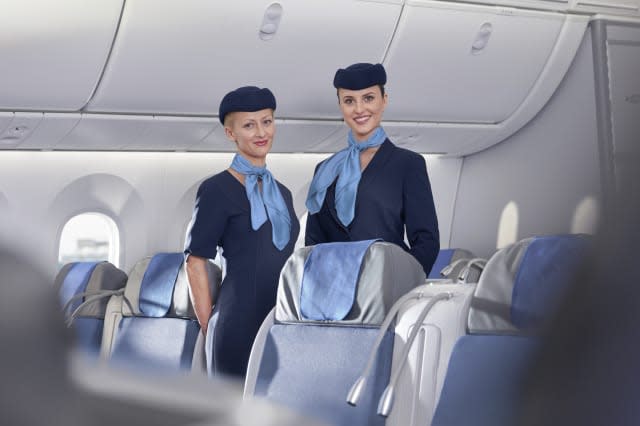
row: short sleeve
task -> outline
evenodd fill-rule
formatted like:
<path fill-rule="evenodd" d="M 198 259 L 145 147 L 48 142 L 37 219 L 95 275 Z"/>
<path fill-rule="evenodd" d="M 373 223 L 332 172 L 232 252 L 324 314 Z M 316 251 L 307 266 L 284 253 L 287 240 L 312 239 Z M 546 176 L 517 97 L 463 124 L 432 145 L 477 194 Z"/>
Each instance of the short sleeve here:
<path fill-rule="evenodd" d="M 211 259 L 215 259 L 217 252 L 217 247 L 219 246 L 226 226 L 228 214 L 226 207 L 226 203 L 222 201 L 223 195 L 220 190 L 213 182 L 205 181 L 199 188 L 197 193 L 193 215 L 187 231 L 184 253 Z"/>

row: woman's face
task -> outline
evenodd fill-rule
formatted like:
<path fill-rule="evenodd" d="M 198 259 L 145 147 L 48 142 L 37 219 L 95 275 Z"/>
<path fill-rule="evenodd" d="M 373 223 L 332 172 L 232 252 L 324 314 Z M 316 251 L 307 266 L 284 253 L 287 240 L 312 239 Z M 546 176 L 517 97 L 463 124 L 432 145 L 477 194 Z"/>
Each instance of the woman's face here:
<path fill-rule="evenodd" d="M 345 122 L 352 131 L 356 140 L 361 141 L 365 140 L 371 136 L 382 120 L 382 115 L 387 103 L 387 94 L 383 96 L 380 87 L 376 85 L 371 87 L 359 90 L 352 90 L 340 88 L 338 90 L 339 105 Z"/>
<path fill-rule="evenodd" d="M 266 161 L 266 156 L 270 150 L 272 145 L 275 132 L 275 126 L 272 109 L 264 109 L 253 112 L 232 112 L 225 117 L 225 133 L 228 139 L 236 142 L 238 152 L 255 166 L 263 166 Z"/>

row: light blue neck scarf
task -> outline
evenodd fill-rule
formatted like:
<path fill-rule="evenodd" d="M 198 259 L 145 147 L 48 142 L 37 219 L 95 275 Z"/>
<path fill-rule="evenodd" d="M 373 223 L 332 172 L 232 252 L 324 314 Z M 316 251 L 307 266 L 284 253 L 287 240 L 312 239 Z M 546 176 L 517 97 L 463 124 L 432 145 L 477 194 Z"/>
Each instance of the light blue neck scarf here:
<path fill-rule="evenodd" d="M 338 218 L 343 225 L 347 226 L 352 222 L 355 212 L 355 204 L 358 185 L 361 178 L 360 159 L 360 152 L 368 148 L 379 146 L 386 140 L 387 136 L 382 127 L 378 127 L 370 138 L 361 142 L 356 141 L 351 130 L 349 131 L 348 140 L 348 147 L 336 153 L 321 164 L 311 183 L 306 202 L 306 206 L 311 214 L 317 213 L 321 208 L 325 198 L 327 189 L 337 177 L 335 200 L 335 205 Z"/>
<path fill-rule="evenodd" d="M 272 225 L 272 239 L 273 243 L 278 250 L 284 250 L 290 239 L 290 234 L 291 220 L 287 206 L 276 182 L 271 173 L 267 170 L 266 166 L 260 167 L 253 166 L 250 162 L 240 155 L 236 153 L 230 167 L 245 176 L 245 188 L 251 209 L 251 222 L 253 230 L 257 230 L 266 222 L 268 217 Z M 258 184 L 258 179 L 262 179 L 262 192 Z"/>

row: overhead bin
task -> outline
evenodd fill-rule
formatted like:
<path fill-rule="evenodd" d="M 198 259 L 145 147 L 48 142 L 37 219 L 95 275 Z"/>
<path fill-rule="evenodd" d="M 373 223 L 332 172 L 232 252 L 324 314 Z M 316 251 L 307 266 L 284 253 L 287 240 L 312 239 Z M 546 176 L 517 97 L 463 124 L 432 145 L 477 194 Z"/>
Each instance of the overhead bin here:
<path fill-rule="evenodd" d="M 73 111 L 81 109 L 92 95 L 106 62 L 117 27 L 123 0 L 7 0 L 2 2 L 0 17 L 0 55 L 2 62 L 0 69 L 0 109 L 13 110 L 46 110 Z"/>
<path fill-rule="evenodd" d="M 126 2 L 118 35 L 101 83 L 86 110 L 96 112 L 159 113 L 204 115 L 217 114 L 218 104 L 225 93 L 234 88 L 246 85 L 267 86 L 274 91 L 278 103 L 277 116 L 283 118 L 336 118 L 340 116 L 332 83 L 336 68 L 360 61 L 377 62 L 382 60 L 393 33 L 402 6 L 400 1 L 312 0 L 282 0 L 277 2 L 280 8 L 267 9 L 274 2 L 267 0 L 226 1 L 194 0 L 172 1 L 166 0 L 138 0 Z"/>
<path fill-rule="evenodd" d="M 472 5 L 427 1 L 408 1 L 406 5 L 386 61 L 390 102 L 385 115 L 385 119 L 416 121 L 462 123 L 498 123 L 509 117 L 526 98 L 546 64 L 562 27 L 564 16 L 558 13 L 508 9 L 501 7 Z"/>

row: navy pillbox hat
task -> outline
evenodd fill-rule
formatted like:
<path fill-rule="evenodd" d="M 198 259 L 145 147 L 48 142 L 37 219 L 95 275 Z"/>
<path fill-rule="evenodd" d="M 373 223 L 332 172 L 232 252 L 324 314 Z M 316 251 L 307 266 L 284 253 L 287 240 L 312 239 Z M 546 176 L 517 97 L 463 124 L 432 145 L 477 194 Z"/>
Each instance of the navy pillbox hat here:
<path fill-rule="evenodd" d="M 386 73 L 382 64 L 356 63 L 344 69 L 338 69 L 335 75 L 333 84 L 335 88 L 340 88 L 352 90 L 359 90 L 377 85 L 384 85 L 386 82 Z"/>
<path fill-rule="evenodd" d="M 276 100 L 272 92 L 267 88 L 260 88 L 253 86 L 244 86 L 227 93 L 223 98 L 219 107 L 219 116 L 220 122 L 224 124 L 225 116 L 230 113 L 239 111 L 246 112 L 252 112 L 270 108 L 276 110 Z"/>

